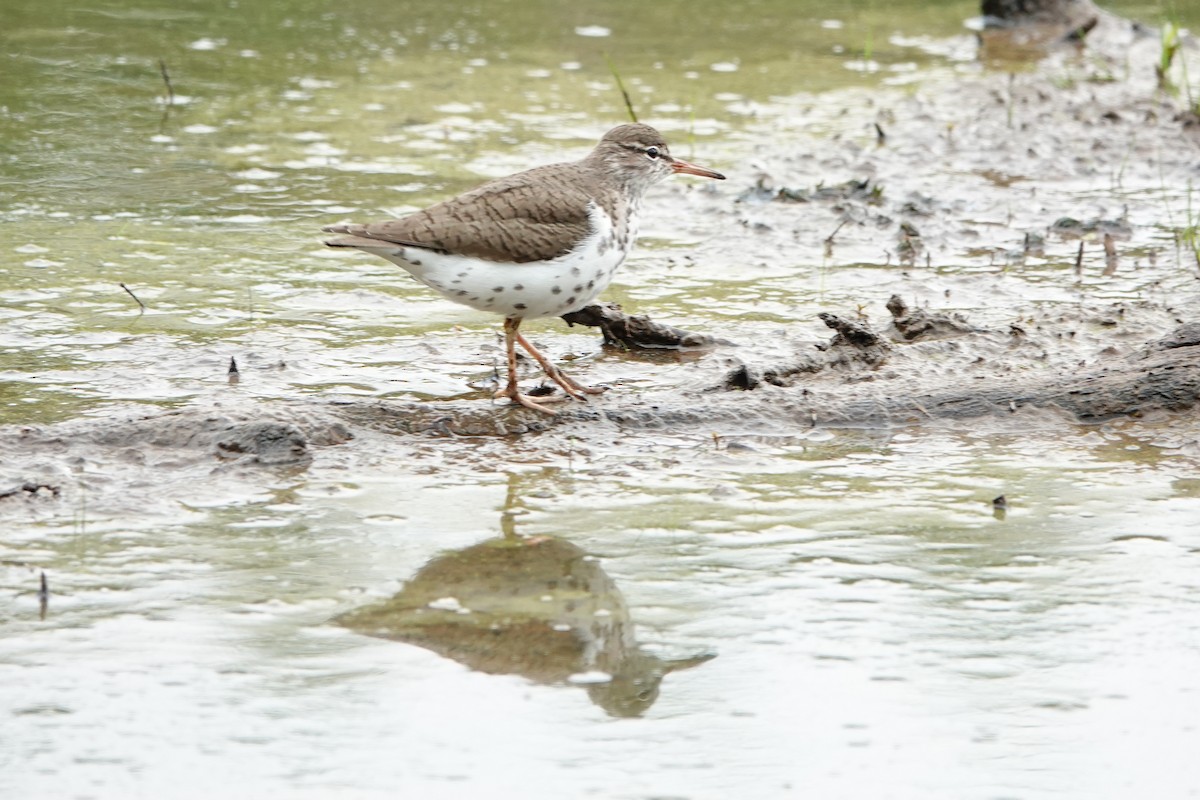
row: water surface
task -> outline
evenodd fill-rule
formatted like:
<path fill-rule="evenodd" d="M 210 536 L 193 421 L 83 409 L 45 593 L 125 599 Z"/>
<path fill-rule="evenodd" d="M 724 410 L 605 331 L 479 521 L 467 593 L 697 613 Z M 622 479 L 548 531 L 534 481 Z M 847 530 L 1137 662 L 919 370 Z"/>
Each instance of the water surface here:
<path fill-rule="evenodd" d="M 366 432 L 297 470 L 88 457 L 49 465 L 73 500 L 37 504 L 0 522 L 0 577 L 8 600 L 0 622 L 0 788 L 13 797 L 524 797 L 1169 798 L 1198 796 L 1200 482 L 1195 419 L 1126 420 L 1086 427 L 1054 418 L 875 431 L 675 432 L 446 441 Z M 801 216 L 795 251 L 716 244 L 707 210 L 751 188 L 760 169 L 803 177 L 803 158 L 764 166 L 761 141 L 859 141 L 878 95 L 977 72 L 966 3 L 862 4 L 841 11 L 806 3 L 490 4 L 119 2 L 88 5 L 18 0 L 5 9 L 0 90 L 0 423 L 26 426 L 251 398 L 485 400 L 498 354 L 494 321 L 430 295 L 385 263 L 323 251 L 320 225 L 405 212 L 523 166 L 579 156 L 626 112 L 610 69 L 617 69 L 643 117 L 668 133 L 678 153 L 730 173 L 729 185 L 703 191 L 672 183 L 653 197 L 645 242 L 610 295 L 631 308 L 736 339 L 818 335 L 817 310 L 878 309 L 892 291 L 922 291 L 986 324 L 1006 325 L 1013 297 L 1071 314 L 1087 303 L 1151 304 L 1196 291 L 1166 222 L 1135 208 L 1138 268 L 1076 282 L 1072 243 L 1053 242 L 1049 257 L 1001 274 L 988 250 L 943 253 L 915 282 L 864 245 L 814 257 L 829 216 Z M 560 357 L 630 393 L 687 383 L 698 360 L 645 361 L 601 349 L 591 334 L 549 320 L 529 327 Z M 506 585 L 438 597 L 428 569 L 505 546 L 527 548 L 512 570 L 514 604 L 485 608 Z M 1117 178 L 1039 185 L 1040 197 L 1091 198 L 1105 212 L 1156 190 L 1179 217 L 1190 193 L 1185 185 L 1152 187 L 1150 163 Z M 422 646 L 348 618 L 420 595 L 403 620 L 436 621 Z M 521 624 L 528 638 L 506 651 L 462 619 L 485 611 Z M 980 209 L 981 228 L 1000 237 L 1035 222 L 1031 206 Z M 43 617 L 36 590 L 43 571 L 51 594 Z M 236 388 L 225 379 L 230 356 L 243 368 Z M 168 106 L 160 58 L 175 94 Z"/>

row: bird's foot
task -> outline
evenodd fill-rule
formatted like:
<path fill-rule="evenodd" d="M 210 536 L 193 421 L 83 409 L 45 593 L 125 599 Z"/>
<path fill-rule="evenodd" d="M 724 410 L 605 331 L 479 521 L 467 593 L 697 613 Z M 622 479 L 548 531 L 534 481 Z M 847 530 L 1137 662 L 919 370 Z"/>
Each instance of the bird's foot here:
<path fill-rule="evenodd" d="M 561 402 L 566 398 L 559 395 L 541 396 L 535 397 L 521 393 L 514 387 L 507 387 L 497 390 L 494 394 L 495 399 L 508 398 L 512 403 L 553 416 L 558 413 L 549 407 L 545 404 Z"/>
<path fill-rule="evenodd" d="M 587 400 L 583 395 L 599 395 L 607 391 L 608 387 L 601 386 L 597 387 L 586 386 L 573 379 L 557 366 L 551 370 L 546 370 L 548 376 L 558 384 L 567 394 L 580 401 Z"/>
<path fill-rule="evenodd" d="M 553 364 L 524 337 L 519 332 L 516 327 L 520 320 L 513 322 L 506 321 L 506 326 L 511 325 L 512 342 L 519 342 L 524 349 L 533 357 L 542 368 L 546 375 L 562 388 L 566 394 L 579 401 L 586 401 L 585 395 L 594 395 L 601 394 L 606 391 L 606 387 L 588 387 L 581 384 L 569 376 L 560 368 Z"/>
<path fill-rule="evenodd" d="M 607 386 L 589 386 L 577 385 L 576 387 L 578 391 L 590 395 L 601 395 L 608 391 L 609 387 Z"/>

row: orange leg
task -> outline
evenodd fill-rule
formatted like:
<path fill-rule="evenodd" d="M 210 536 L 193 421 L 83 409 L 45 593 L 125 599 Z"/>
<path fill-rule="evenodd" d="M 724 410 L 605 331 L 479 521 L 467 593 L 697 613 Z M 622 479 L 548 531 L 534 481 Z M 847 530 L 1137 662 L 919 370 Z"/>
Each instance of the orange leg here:
<path fill-rule="evenodd" d="M 559 368 L 551 363 L 522 335 L 514 328 L 515 337 L 522 347 L 533 356 L 549 377 L 553 380 L 569 395 L 578 400 L 583 400 L 582 394 L 601 394 L 605 392 L 606 388 L 590 387 L 584 386 L 571 378 Z"/>
<path fill-rule="evenodd" d="M 584 400 L 583 394 L 599 394 L 605 392 L 603 388 L 585 387 L 568 376 L 560 369 L 548 361 L 519 331 L 520 319 L 506 318 L 504 323 L 508 376 L 507 385 L 495 393 L 495 397 L 507 397 L 513 402 L 528 408 L 550 414 L 556 414 L 553 410 L 546 407 L 543 403 L 556 402 L 562 398 L 541 398 L 535 399 L 520 393 L 517 381 L 516 354 L 515 346 L 518 342 L 538 363 L 549 377 L 562 388 L 567 395 L 578 400 Z"/>
<path fill-rule="evenodd" d="M 508 375 L 506 387 L 496 391 L 495 397 L 508 397 L 512 402 L 534 410 L 553 415 L 557 413 L 519 391 L 517 379 L 517 370 L 515 345 L 518 338 L 522 338 L 518 332 L 520 319 L 512 319 L 506 318 L 504 324 Z"/>

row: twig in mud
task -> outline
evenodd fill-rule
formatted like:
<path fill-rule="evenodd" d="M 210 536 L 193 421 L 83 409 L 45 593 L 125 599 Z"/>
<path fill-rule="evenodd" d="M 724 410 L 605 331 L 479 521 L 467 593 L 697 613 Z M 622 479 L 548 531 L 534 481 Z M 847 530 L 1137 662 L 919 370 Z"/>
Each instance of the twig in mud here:
<path fill-rule="evenodd" d="M 160 58 L 158 62 L 160 69 L 160 73 L 166 88 L 166 105 L 168 108 L 174 105 L 175 101 L 175 95 L 165 60 Z"/>
<path fill-rule="evenodd" d="M 231 357 L 227 373 L 227 378 L 229 385 L 237 384 L 240 380 L 240 374 L 235 357 Z"/>
<path fill-rule="evenodd" d="M 877 121 L 874 125 L 877 137 L 877 145 L 881 146 L 885 144 L 887 138 L 886 134 Z"/>
<path fill-rule="evenodd" d="M 122 282 L 118 285 L 129 294 L 138 304 L 140 308 L 139 316 L 145 312 L 147 306 Z"/>
<path fill-rule="evenodd" d="M 1084 244 L 1081 239 L 1079 246 L 1075 264 L 1075 271 L 1077 278 L 1081 278 L 1083 270 L 1082 268 L 1084 249 Z"/>
<path fill-rule="evenodd" d="M 1117 269 L 1119 260 L 1117 251 L 1114 240 L 1111 234 L 1106 233 L 1104 236 L 1104 246 L 1106 257 L 1106 268 L 1102 274 L 1106 277 L 1111 277 Z"/>
<path fill-rule="evenodd" d="M 733 344 L 725 340 L 653 322 L 645 315 L 625 315 L 616 304 L 608 303 L 598 303 L 560 317 L 570 325 L 581 325 L 601 328 L 605 344 L 622 346 L 628 349 L 691 349 Z"/>
<path fill-rule="evenodd" d="M 844 218 L 831 233 L 823 240 L 825 245 L 825 257 L 831 257 L 835 238 L 837 234 L 846 223 Z"/>
<path fill-rule="evenodd" d="M 637 123 L 638 119 L 630 97 L 619 74 L 607 53 L 605 53 L 605 60 L 613 76 L 622 95 L 626 108 L 633 123 Z"/>
<path fill-rule="evenodd" d="M 48 605 L 49 593 L 48 584 L 45 572 L 41 570 L 40 577 L 40 586 L 38 592 L 40 615 L 40 619 L 44 620 L 46 616 Z"/>
<path fill-rule="evenodd" d="M 568 472 L 572 474 L 574 473 L 574 465 L 573 460 L 576 443 L 580 441 L 579 437 L 573 435 L 567 437 L 568 441 L 567 453 L 568 463 Z"/>

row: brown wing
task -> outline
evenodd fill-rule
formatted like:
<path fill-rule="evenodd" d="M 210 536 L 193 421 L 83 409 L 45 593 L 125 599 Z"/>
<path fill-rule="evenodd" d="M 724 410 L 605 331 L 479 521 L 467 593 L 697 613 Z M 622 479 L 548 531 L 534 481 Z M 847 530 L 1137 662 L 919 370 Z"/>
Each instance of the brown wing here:
<path fill-rule="evenodd" d="M 342 225 L 329 228 L 332 232 L 349 234 L 352 238 L 327 242 L 334 246 L 363 246 L 366 240 L 417 247 L 502 262 L 519 263 L 555 258 L 568 252 L 591 231 L 588 208 L 591 199 L 580 187 L 576 164 L 560 164 L 538 168 L 497 180 L 403 218 L 362 225 Z"/>

